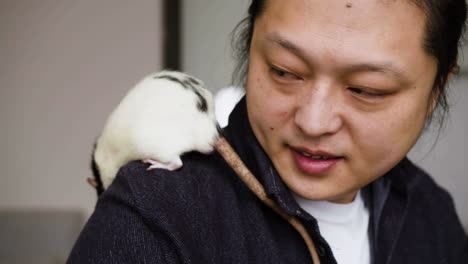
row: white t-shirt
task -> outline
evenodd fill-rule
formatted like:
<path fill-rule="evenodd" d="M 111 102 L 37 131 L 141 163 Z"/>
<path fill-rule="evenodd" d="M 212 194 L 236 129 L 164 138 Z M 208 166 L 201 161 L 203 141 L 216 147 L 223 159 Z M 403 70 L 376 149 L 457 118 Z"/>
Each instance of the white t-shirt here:
<path fill-rule="evenodd" d="M 317 219 L 320 232 L 330 246 L 338 264 L 370 264 L 370 248 L 368 234 L 369 214 L 368 210 L 365 206 L 360 191 L 351 203 L 343 204 L 333 203 L 326 201 L 314 201 L 305 199 L 295 195 L 294 196 L 299 205 L 306 211 Z"/>

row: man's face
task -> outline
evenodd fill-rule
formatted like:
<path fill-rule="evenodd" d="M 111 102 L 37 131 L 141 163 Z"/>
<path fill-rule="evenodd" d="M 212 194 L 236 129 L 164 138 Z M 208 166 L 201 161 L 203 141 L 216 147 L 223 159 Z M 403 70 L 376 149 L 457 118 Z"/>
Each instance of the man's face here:
<path fill-rule="evenodd" d="M 425 16 L 421 10 L 406 0 L 387 1 L 357 0 L 346 2 L 335 0 L 268 0 L 265 12 L 257 19 L 251 44 L 247 88 L 247 106 L 250 123 L 257 138 L 285 182 L 292 191 L 307 199 L 341 202 L 351 202 L 360 188 L 386 173 L 404 157 L 416 141 L 424 126 L 431 99 L 431 90 L 436 72 L 436 60 L 423 50 Z"/>

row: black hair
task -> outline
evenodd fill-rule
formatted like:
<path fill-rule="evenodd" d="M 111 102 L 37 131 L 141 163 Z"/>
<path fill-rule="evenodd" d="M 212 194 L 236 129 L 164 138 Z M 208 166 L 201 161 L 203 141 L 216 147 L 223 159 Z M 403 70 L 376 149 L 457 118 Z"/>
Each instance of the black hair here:
<path fill-rule="evenodd" d="M 435 108 L 437 111 L 438 124 L 442 127 L 443 121 L 448 113 L 449 107 L 447 96 L 446 85 L 450 75 L 458 73 L 458 49 L 461 44 L 464 31 L 467 9 L 465 0 L 408 0 L 419 7 L 425 14 L 427 19 L 423 46 L 426 52 L 436 58 L 437 62 L 437 71 L 432 91 L 432 98 L 437 98 Z M 248 59 L 255 21 L 266 10 L 267 0 L 252 0 L 248 9 L 248 15 L 237 25 L 232 34 L 232 46 L 237 65 L 233 73 L 233 83 L 241 86 L 245 86 L 246 76 L 248 69 Z M 430 124 L 434 115 L 431 115 L 428 119 L 426 125 Z"/>

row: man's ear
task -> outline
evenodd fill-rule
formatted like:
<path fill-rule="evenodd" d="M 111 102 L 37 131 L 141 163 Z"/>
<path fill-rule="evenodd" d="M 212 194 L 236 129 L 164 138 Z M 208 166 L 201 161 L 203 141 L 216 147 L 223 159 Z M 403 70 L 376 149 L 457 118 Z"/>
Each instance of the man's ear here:
<path fill-rule="evenodd" d="M 447 76 L 447 78 L 444 84 L 445 85 L 449 82 L 454 75 L 458 75 L 460 73 L 461 67 L 456 63 L 454 63 L 449 72 Z"/>
<path fill-rule="evenodd" d="M 440 94 L 440 92 L 438 89 L 432 91 L 429 97 L 429 102 L 427 111 L 427 115 L 426 118 L 428 119 L 431 117 L 437 106 Z"/>
<path fill-rule="evenodd" d="M 431 117 L 437 106 L 439 100 L 440 94 L 440 89 L 433 89 L 430 96 L 429 100 L 430 100 L 428 107 L 427 116 L 428 118 Z M 446 86 L 453 76 L 458 74 L 460 71 L 460 66 L 456 63 L 454 63 L 445 80 L 442 86 Z"/>

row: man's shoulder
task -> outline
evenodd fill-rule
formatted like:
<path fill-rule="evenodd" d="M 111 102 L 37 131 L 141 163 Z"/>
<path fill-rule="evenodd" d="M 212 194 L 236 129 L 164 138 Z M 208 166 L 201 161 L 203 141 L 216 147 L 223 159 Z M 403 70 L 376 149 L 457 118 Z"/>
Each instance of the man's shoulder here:
<path fill-rule="evenodd" d="M 183 211 L 185 215 L 196 215 L 205 212 L 208 216 L 213 208 L 210 207 L 216 202 L 221 204 L 223 200 L 228 200 L 238 195 L 240 180 L 218 153 L 214 153 L 209 155 L 205 155 L 198 153 L 188 153 L 182 157 L 183 165 L 180 169 L 174 171 L 170 171 L 162 169 L 147 170 L 148 165 L 137 161 L 129 163 L 122 167 L 113 183 L 103 195 L 107 193 L 112 193 L 117 196 L 121 195 L 131 197 L 132 203 L 143 216 L 158 214 L 176 217 L 183 217 L 178 213 Z"/>
<path fill-rule="evenodd" d="M 412 187 L 409 195 L 412 206 L 411 206 L 413 213 L 421 214 L 426 220 L 431 221 L 440 226 L 440 224 L 455 226 L 461 226 L 456 210 L 453 199 L 449 192 L 435 181 L 426 171 L 409 161 L 407 164 L 407 171 L 412 173 L 414 178 L 415 175 L 418 179 Z"/>
<path fill-rule="evenodd" d="M 134 161 L 127 164 L 121 168 L 116 178 L 118 182 L 120 177 L 128 184 L 133 194 L 137 196 L 144 195 L 150 193 L 156 196 L 167 196 L 176 195 L 176 193 L 187 192 L 197 190 L 201 187 L 205 190 L 217 185 L 229 182 L 229 178 L 225 175 L 233 172 L 223 159 L 216 153 L 208 155 L 193 152 L 182 156 L 183 166 L 179 169 L 172 171 L 164 169 L 155 169 L 148 171 L 148 165 L 138 161 Z"/>
<path fill-rule="evenodd" d="M 448 191 L 441 186 L 425 171 L 408 160 L 404 166 L 402 176 L 410 177 L 417 180 L 412 181 L 409 189 L 407 208 L 405 215 L 405 224 L 401 233 L 401 246 L 406 252 L 413 251 L 416 257 L 419 254 L 429 254 L 426 252 L 431 251 L 438 257 L 450 263 L 461 263 L 450 258 L 456 258 L 468 251 L 468 240 L 458 215 L 452 198 Z M 424 252 L 419 250 L 425 248 Z"/>
<path fill-rule="evenodd" d="M 413 195 L 415 199 L 421 199 L 429 201 L 439 202 L 443 203 L 452 202 L 452 199 L 448 191 L 436 182 L 431 175 L 422 168 L 407 159 L 405 162 L 404 166 L 407 177 L 413 177 L 417 179 L 417 180 L 413 182 L 410 188 L 412 197 Z"/>

